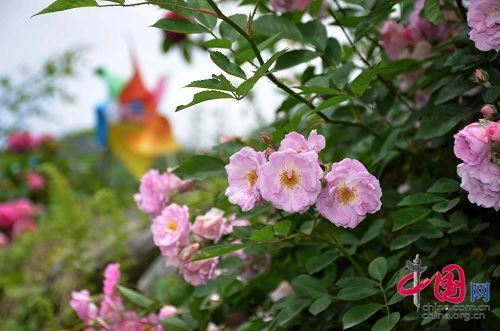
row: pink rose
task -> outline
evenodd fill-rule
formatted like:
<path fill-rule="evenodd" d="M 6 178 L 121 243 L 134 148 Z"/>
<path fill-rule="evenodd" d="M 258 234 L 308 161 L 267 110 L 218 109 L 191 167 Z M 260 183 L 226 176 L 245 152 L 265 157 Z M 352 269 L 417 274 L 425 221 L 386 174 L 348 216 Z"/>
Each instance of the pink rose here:
<path fill-rule="evenodd" d="M 244 147 L 239 151 L 232 155 L 229 160 L 229 164 L 225 167 L 228 177 L 229 186 L 226 190 L 225 193 L 231 203 L 239 205 L 244 212 L 250 210 L 262 199 L 256 185 L 258 178 L 257 168 L 266 162 L 264 153 L 256 151 L 249 147 Z"/>
<path fill-rule="evenodd" d="M 81 291 L 72 291 L 72 298 L 70 302 L 70 305 L 82 321 L 86 324 L 91 320 L 96 318 L 98 314 L 97 315 L 98 310 L 95 304 L 91 303 L 90 294 L 86 289 Z"/>
<path fill-rule="evenodd" d="M 323 189 L 319 197 L 316 205 L 320 213 L 331 222 L 338 226 L 354 228 L 365 218 L 367 213 L 374 213 L 380 209 L 382 192 L 378 179 L 369 173 L 362 163 L 354 159 L 346 158 L 339 162 L 332 165 L 332 169 L 326 176 L 326 185 Z"/>
<path fill-rule="evenodd" d="M 274 207 L 290 212 L 305 212 L 310 206 L 314 204 L 321 190 L 321 183 L 320 181 L 323 176 L 323 171 L 318 163 L 318 155 L 315 151 L 300 153 L 292 149 L 288 149 L 272 153 L 268 160 L 270 161 L 259 167 L 257 185 L 264 199 L 271 202 Z"/>
<path fill-rule="evenodd" d="M 326 145 L 326 141 L 324 136 L 318 134 L 316 130 L 312 130 L 309 135 L 307 141 L 304 136 L 296 132 L 291 132 L 287 134 L 281 142 L 279 152 L 287 149 L 292 149 L 298 152 L 305 152 L 314 151 L 318 154 Z"/>
<path fill-rule="evenodd" d="M 161 308 L 161 309 L 158 316 L 160 320 L 169 319 L 167 318 L 175 317 L 177 314 L 177 308 L 171 305 L 166 305 Z"/>
<path fill-rule="evenodd" d="M 188 262 L 195 256 L 199 249 L 199 243 L 195 243 L 187 246 L 180 252 L 180 259 L 183 263 L 181 267 L 181 272 L 185 281 L 195 286 L 205 284 L 214 277 L 214 272 L 219 260 L 218 257 L 198 261 Z"/>
<path fill-rule="evenodd" d="M 409 56 L 409 52 L 408 48 L 414 41 L 410 30 L 403 26 L 391 20 L 387 20 L 384 24 L 381 31 L 381 39 L 382 45 L 386 53 L 391 60 L 398 60 Z"/>
<path fill-rule="evenodd" d="M 190 227 L 188 207 L 184 206 L 180 206 L 176 204 L 171 204 L 162 211 L 160 215 L 154 218 L 151 227 L 154 242 L 160 249 L 163 255 L 167 257 L 172 256 L 172 252 L 174 252 L 179 245 L 184 245 L 188 244 Z"/>
<path fill-rule="evenodd" d="M 480 111 L 485 118 L 489 118 L 496 114 L 496 109 L 493 105 L 489 104 L 487 104 L 483 106 Z"/>
<path fill-rule="evenodd" d="M 16 209 L 14 204 L 10 202 L 6 202 L 4 203 L 0 203 L 0 227 L 5 228 L 10 228 L 15 222 L 18 216 Z"/>
<path fill-rule="evenodd" d="M 183 193 L 190 191 L 194 189 L 194 182 L 191 180 L 184 180 L 180 178 L 171 172 L 175 169 L 171 168 L 168 168 L 167 172 L 169 176 L 169 185 L 170 189 L 172 192 L 176 192 L 180 194 Z"/>
<path fill-rule="evenodd" d="M 311 4 L 312 0 L 271 0 L 271 5 L 273 9 L 279 12 L 301 11 L 303 11 Z"/>
<path fill-rule="evenodd" d="M 457 157 L 468 164 L 475 165 L 480 163 L 484 160 L 490 158 L 490 148 L 484 127 L 477 123 L 472 123 L 461 130 L 455 135 L 454 152 Z"/>
<path fill-rule="evenodd" d="M 17 153 L 23 153 L 31 150 L 35 148 L 35 143 L 34 138 L 29 132 L 25 131 L 26 132 L 12 133 L 7 136 L 6 142 L 7 150 Z"/>
<path fill-rule="evenodd" d="M 292 287 L 288 281 L 282 281 L 276 289 L 272 292 L 270 294 L 271 301 L 276 302 L 285 297 L 293 293 L 294 291 Z"/>
<path fill-rule="evenodd" d="M 16 237 L 17 236 L 25 232 L 30 231 L 34 231 L 38 228 L 34 220 L 28 217 L 23 217 L 18 219 L 17 219 L 12 228 L 12 236 Z"/>
<path fill-rule="evenodd" d="M 217 242 L 221 238 L 224 233 L 225 220 L 223 211 L 216 208 L 212 208 L 204 215 L 197 216 L 195 221 L 192 227 L 192 232 L 196 240 L 201 242 L 208 241 L 212 241 Z"/>
<path fill-rule="evenodd" d="M 486 135 L 489 141 L 496 142 L 500 142 L 500 123 L 491 121 L 492 122 L 489 122 L 485 129 Z"/>
<path fill-rule="evenodd" d="M 27 184 L 30 189 L 34 191 L 42 190 L 45 185 L 45 180 L 43 176 L 39 173 L 32 171 L 30 171 L 27 176 Z"/>
<path fill-rule="evenodd" d="M 236 214 L 231 214 L 233 215 L 228 216 L 225 221 L 223 232 L 224 236 L 232 233 L 234 229 L 234 227 L 238 227 L 249 226 L 250 224 L 249 220 L 243 219 L 236 219 Z"/>
<path fill-rule="evenodd" d="M 483 84 L 489 80 L 489 76 L 487 72 L 484 70 L 480 68 L 476 68 L 478 69 L 475 69 L 474 74 L 473 81 L 479 83 L 479 84 Z"/>
<path fill-rule="evenodd" d="M 496 0 L 471 0 L 467 16 L 468 25 L 472 28 L 469 34 L 471 40 L 474 41 L 476 48 L 482 51 L 489 51 L 491 50 L 500 51 L 500 3 Z"/>
<path fill-rule="evenodd" d="M 170 178 L 168 173 L 161 174 L 156 170 L 149 170 L 141 179 L 139 190 L 139 193 L 134 195 L 134 199 L 141 210 L 153 216 L 158 215 L 163 209 L 169 201 L 170 197 Z"/>
<path fill-rule="evenodd" d="M 468 192 L 468 197 L 469 201 L 485 208 L 493 208 L 497 211 L 500 210 L 500 167 L 486 160 L 478 164 L 467 164 L 463 163 L 457 166 L 457 174 L 461 177 L 461 187 Z"/>
<path fill-rule="evenodd" d="M 116 294 L 116 292 L 117 286 L 120 280 L 120 265 L 117 263 L 113 263 L 107 265 L 104 271 L 103 292 L 104 294 L 108 296 L 112 296 Z"/>

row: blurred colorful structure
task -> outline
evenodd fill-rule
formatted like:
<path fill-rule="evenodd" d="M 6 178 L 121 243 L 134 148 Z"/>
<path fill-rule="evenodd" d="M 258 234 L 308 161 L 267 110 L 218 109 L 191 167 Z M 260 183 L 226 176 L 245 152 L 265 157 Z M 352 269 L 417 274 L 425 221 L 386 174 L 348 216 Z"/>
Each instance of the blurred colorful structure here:
<path fill-rule="evenodd" d="M 165 85 L 165 80 L 161 78 L 154 90 L 150 91 L 145 87 L 137 61 L 133 60 L 134 71 L 132 76 L 127 83 L 104 69 L 98 69 L 97 73 L 106 83 L 109 93 L 109 98 L 96 106 L 96 136 L 98 144 L 104 148 L 109 148 L 136 178 L 140 177 L 151 165 L 155 157 L 172 154 L 178 151 L 180 147 L 176 141 L 168 119 L 159 113 L 157 108 L 162 97 Z"/>

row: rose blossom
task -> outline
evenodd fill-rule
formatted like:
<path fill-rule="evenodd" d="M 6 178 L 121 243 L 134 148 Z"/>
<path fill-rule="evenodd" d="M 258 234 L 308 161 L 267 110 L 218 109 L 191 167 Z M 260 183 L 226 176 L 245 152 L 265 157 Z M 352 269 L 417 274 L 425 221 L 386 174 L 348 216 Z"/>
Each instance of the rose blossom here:
<path fill-rule="evenodd" d="M 35 144 L 33 136 L 29 132 L 25 131 L 25 132 L 12 133 L 7 136 L 6 141 L 7 150 L 17 153 L 21 153 L 29 151 L 35 148 Z"/>
<path fill-rule="evenodd" d="M 489 104 L 485 104 L 480 110 L 482 114 L 485 118 L 489 118 L 496 114 L 496 109 L 493 105 Z"/>
<path fill-rule="evenodd" d="M 177 316 L 177 308 L 171 305 L 166 305 L 162 307 L 158 315 L 159 319 L 162 320 Z"/>
<path fill-rule="evenodd" d="M 318 163 L 318 156 L 316 152 L 310 152 L 300 153 L 291 149 L 287 149 L 273 153 L 269 158 L 269 162 L 259 167 L 257 185 L 264 199 L 271 202 L 274 207 L 290 212 L 305 212 L 310 206 L 314 204 L 321 190 L 321 179 L 324 173 Z"/>
<path fill-rule="evenodd" d="M 173 251 L 174 252 L 178 245 L 186 245 L 189 240 L 188 235 L 189 237 L 190 226 L 188 208 L 185 206 L 180 206 L 176 204 L 171 204 L 162 211 L 160 215 L 154 218 L 151 227 L 154 242 L 160 249 L 163 255 L 167 257 L 172 256 Z"/>
<path fill-rule="evenodd" d="M 240 227 L 249 226 L 250 224 L 249 220 L 243 219 L 237 219 L 235 214 L 231 214 L 233 215 L 228 216 L 225 221 L 223 232 L 224 236 L 232 233 L 234 229 L 234 227 Z"/>
<path fill-rule="evenodd" d="M 332 170 L 325 176 L 327 184 L 323 189 L 319 197 L 316 205 L 320 213 L 331 222 L 338 226 L 354 228 L 365 218 L 367 213 L 374 213 L 380 209 L 382 192 L 378 179 L 369 173 L 362 163 L 354 159 L 346 158 L 339 162 L 332 165 Z"/>
<path fill-rule="evenodd" d="M 312 130 L 309 135 L 307 141 L 304 136 L 296 132 L 291 132 L 287 134 L 281 142 L 279 152 L 287 149 L 292 149 L 298 152 L 303 152 L 314 151 L 318 153 L 325 148 L 326 144 L 325 139 L 323 135 L 318 134 L 316 130 Z"/>
<path fill-rule="evenodd" d="M 488 138 L 486 135 L 485 128 L 478 123 L 471 123 L 454 135 L 455 140 L 454 147 L 454 152 L 456 156 L 466 163 L 469 164 L 475 165 L 490 157 L 490 150 L 488 142 Z"/>
<path fill-rule="evenodd" d="M 213 278 L 215 269 L 218 263 L 219 257 L 202 260 L 192 262 L 188 262 L 196 255 L 199 249 L 199 243 L 194 243 L 185 247 L 180 253 L 179 258 L 183 263 L 181 267 L 181 272 L 185 281 L 195 286 L 206 284 L 209 280 Z"/>
<path fill-rule="evenodd" d="M 312 0 L 271 0 L 271 5 L 273 9 L 279 12 L 301 11 L 303 11 L 311 4 Z"/>
<path fill-rule="evenodd" d="M 225 221 L 224 217 L 224 212 L 221 210 L 216 208 L 212 208 L 204 215 L 197 216 L 195 221 L 192 227 L 192 231 L 197 241 L 203 242 L 204 241 L 212 241 L 216 242 L 220 239 L 224 232 L 224 225 Z"/>
<path fill-rule="evenodd" d="M 485 130 L 486 134 L 486 138 L 487 137 L 489 141 L 496 142 L 500 142 L 500 123 L 491 121 L 493 122 L 491 122 L 488 123 Z"/>
<path fill-rule="evenodd" d="M 282 281 L 276 289 L 272 292 L 270 294 L 271 301 L 276 302 L 285 297 L 293 293 L 294 291 L 292 287 L 288 281 Z"/>
<path fill-rule="evenodd" d="M 82 321 L 86 324 L 91 320 L 96 318 L 98 310 L 95 304 L 91 303 L 90 294 L 86 289 L 81 291 L 72 291 L 72 298 L 70 302 L 70 306 L 74 309 L 76 313 Z"/>
<path fill-rule="evenodd" d="M 406 57 L 409 55 L 408 46 L 413 43 L 413 39 L 410 31 L 405 27 L 391 20 L 387 20 L 384 24 L 381 31 L 381 39 L 382 45 L 386 53 L 391 60 L 398 60 Z"/>
<path fill-rule="evenodd" d="M 138 193 L 134 195 L 134 199 L 141 210 L 153 216 L 155 216 L 159 214 L 169 201 L 170 197 L 170 182 L 168 173 L 161 174 L 156 170 L 152 169 L 142 176 Z"/>
<path fill-rule="evenodd" d="M 30 189 L 34 191 L 37 191 L 43 189 L 45 182 L 44 178 L 41 174 L 36 172 L 30 171 L 27 176 L 27 184 Z"/>
<path fill-rule="evenodd" d="M 117 263 L 113 263 L 107 265 L 104 271 L 103 292 L 104 294 L 108 296 L 112 296 L 116 293 L 116 289 L 118 284 L 120 280 L 120 265 Z"/>
<path fill-rule="evenodd" d="M 229 186 L 226 190 L 225 193 L 231 203 L 239 205 L 243 211 L 247 211 L 251 209 L 260 201 L 261 197 L 256 185 L 258 179 L 257 168 L 266 162 L 264 153 L 256 151 L 249 147 L 244 147 L 239 151 L 232 155 L 229 160 L 229 164 L 225 167 L 228 177 Z"/>
<path fill-rule="evenodd" d="M 493 208 L 497 211 L 500 210 L 500 167 L 486 160 L 481 163 L 472 165 L 463 163 L 457 166 L 457 172 L 462 181 L 460 186 L 468 192 L 468 197 L 469 201 L 485 208 Z"/>
<path fill-rule="evenodd" d="M 472 28 L 469 34 L 471 40 L 474 41 L 476 48 L 482 51 L 489 51 L 491 50 L 500 51 L 500 4 L 498 0 L 471 0 L 467 16 L 468 25 Z"/>

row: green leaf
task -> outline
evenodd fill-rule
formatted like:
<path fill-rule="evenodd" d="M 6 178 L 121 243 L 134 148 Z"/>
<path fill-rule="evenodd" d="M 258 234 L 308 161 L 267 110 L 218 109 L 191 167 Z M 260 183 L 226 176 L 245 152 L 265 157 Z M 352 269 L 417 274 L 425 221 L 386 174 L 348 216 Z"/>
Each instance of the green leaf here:
<path fill-rule="evenodd" d="M 250 237 L 251 240 L 258 242 L 269 242 L 273 240 L 274 233 L 272 225 L 267 225 L 260 229 L 255 231 Z"/>
<path fill-rule="evenodd" d="M 352 327 L 366 320 L 377 312 L 383 305 L 375 303 L 367 303 L 369 304 L 364 304 L 351 307 L 342 317 L 343 329 L 347 329 Z"/>
<path fill-rule="evenodd" d="M 131 302 L 136 305 L 142 308 L 146 308 L 150 307 L 155 303 L 154 301 L 150 299 L 145 297 L 139 293 L 131 289 L 119 285 L 117 286 L 119 291 L 119 292 Z"/>
<path fill-rule="evenodd" d="M 286 52 L 286 49 L 283 50 L 276 53 L 267 61 L 261 66 L 257 70 L 254 75 L 245 81 L 237 88 L 236 93 L 239 95 L 244 95 L 248 93 L 255 85 L 259 79 L 268 74 L 269 69 L 274 62 L 282 55 Z"/>
<path fill-rule="evenodd" d="M 427 193 L 417 193 L 404 197 L 402 201 L 398 203 L 398 206 L 412 206 L 428 204 L 444 201 L 447 200 L 442 197 L 433 194 Z"/>
<path fill-rule="evenodd" d="M 336 251 L 332 250 L 326 252 L 319 255 L 316 255 L 310 258 L 306 263 L 306 267 L 307 271 L 311 274 L 321 271 L 335 261 L 339 256 L 339 255 Z"/>
<path fill-rule="evenodd" d="M 246 79 L 246 75 L 242 69 L 238 66 L 230 61 L 228 57 L 221 53 L 216 51 L 211 51 L 210 53 L 210 57 L 215 64 L 221 69 L 227 73 L 234 76 L 244 79 Z"/>
<path fill-rule="evenodd" d="M 102 1 L 106 1 L 115 3 L 120 4 L 124 4 L 125 2 L 125 0 L 104 0 Z"/>
<path fill-rule="evenodd" d="M 431 210 L 423 207 L 410 207 L 404 208 L 399 210 L 394 213 L 392 217 L 393 221 L 393 227 L 392 231 L 396 231 L 403 228 L 407 226 L 418 222 L 426 218 L 430 214 Z"/>
<path fill-rule="evenodd" d="M 203 260 L 224 255 L 247 247 L 247 245 L 241 244 L 221 244 L 217 245 L 207 246 L 200 250 L 192 260 L 192 261 L 196 261 Z"/>
<path fill-rule="evenodd" d="M 280 326 L 284 326 L 294 319 L 304 309 L 311 303 L 311 300 L 298 298 L 299 297 L 295 297 L 289 301 L 286 307 L 279 312 L 276 316 L 275 320 Z"/>
<path fill-rule="evenodd" d="M 214 75 L 215 78 L 208 79 L 196 81 L 191 82 L 190 84 L 185 87 L 203 88 L 217 90 L 229 91 L 233 91 L 236 89 L 231 84 L 223 75 L 217 76 Z M 223 79 L 220 78 L 224 77 Z"/>
<path fill-rule="evenodd" d="M 327 295 L 324 295 L 313 302 L 309 308 L 309 312 L 313 315 L 315 316 L 325 310 L 330 306 L 332 300 L 331 296 Z"/>
<path fill-rule="evenodd" d="M 397 237 L 391 242 L 390 246 L 390 250 L 397 250 L 405 247 L 411 244 L 416 241 L 420 238 L 420 234 L 416 233 L 411 233 L 413 234 L 402 235 Z"/>
<path fill-rule="evenodd" d="M 452 129 L 470 113 L 470 108 L 454 105 L 444 105 L 433 108 L 427 110 L 423 117 L 420 128 L 416 136 L 417 139 L 428 139 L 443 136 Z"/>
<path fill-rule="evenodd" d="M 325 287 L 320 280 L 314 277 L 307 275 L 303 274 L 298 276 L 292 280 L 292 286 L 294 289 L 296 294 L 301 297 L 311 299 L 317 299 L 328 293 Z"/>
<path fill-rule="evenodd" d="M 445 20 L 440 10 L 439 5 L 440 0 L 425 0 L 424 9 L 424 13 L 425 17 L 429 19 L 432 23 L 436 24 L 440 24 L 445 22 Z"/>
<path fill-rule="evenodd" d="M 264 15 L 261 15 L 258 19 L 253 22 L 253 32 L 265 36 L 272 36 L 281 33 L 283 38 L 286 38 L 299 41 L 303 40 L 302 34 L 293 22 L 283 17 L 272 14 L 268 14 Z"/>
<path fill-rule="evenodd" d="M 393 329 L 399 320 L 400 316 L 399 312 L 394 312 L 387 316 L 385 316 L 378 320 L 373 326 L 371 330 L 374 331 L 389 331 Z"/>
<path fill-rule="evenodd" d="M 291 221 L 289 220 L 282 220 L 284 221 L 279 221 L 278 223 L 274 225 L 274 231 L 275 235 L 279 236 L 283 236 L 283 237 L 287 236 L 290 230 L 291 226 Z"/>
<path fill-rule="evenodd" d="M 347 63 L 336 69 L 329 75 L 332 80 L 334 85 L 340 90 L 342 90 L 345 86 L 349 78 L 349 75 L 353 69 L 353 65 L 351 62 L 347 62 Z"/>
<path fill-rule="evenodd" d="M 213 10 L 206 0 L 187 0 L 188 7 L 198 9 L 193 14 L 199 22 L 212 31 L 214 29 L 217 23 L 217 16 L 211 15 L 200 11 L 200 9 L 204 9 L 205 11 L 209 11 L 215 14 Z"/>
<path fill-rule="evenodd" d="M 446 213 L 447 212 L 453 208 L 459 203 L 460 199 L 459 197 L 451 200 L 448 200 L 437 203 L 432 206 L 432 210 L 436 212 L 442 213 Z"/>
<path fill-rule="evenodd" d="M 199 92 L 194 95 L 193 99 L 190 103 L 185 105 L 181 105 L 176 108 L 176 112 L 190 107 L 197 104 L 207 101 L 211 100 L 228 98 L 232 99 L 233 97 L 232 95 L 219 91 L 212 90 L 209 90 L 205 91 Z"/>
<path fill-rule="evenodd" d="M 340 300 L 349 301 L 355 301 L 367 298 L 376 294 L 379 293 L 379 289 L 366 287 L 345 287 L 347 288 L 342 288 L 338 293 L 336 297 Z"/>
<path fill-rule="evenodd" d="M 463 95 L 466 92 L 475 87 L 475 84 L 468 80 L 461 79 L 457 79 L 457 80 L 445 85 L 439 92 L 434 103 L 435 105 L 439 105 L 459 96 Z"/>
<path fill-rule="evenodd" d="M 362 95 L 368 87 L 373 78 L 375 77 L 377 73 L 375 69 L 369 69 L 364 71 L 354 79 L 352 83 L 350 84 L 350 88 L 352 92 L 358 95 Z"/>
<path fill-rule="evenodd" d="M 376 283 L 372 280 L 368 278 L 362 277 L 346 277 L 339 279 L 337 282 L 337 286 L 342 287 L 340 288 L 357 287 L 362 287 L 369 288 L 373 287 Z"/>
<path fill-rule="evenodd" d="M 459 182 L 453 179 L 445 178 L 439 178 L 427 191 L 427 192 L 432 193 L 445 193 L 454 192 L 459 190 L 460 186 Z"/>
<path fill-rule="evenodd" d="M 340 63 L 341 62 L 342 54 L 342 49 L 340 44 L 337 39 L 333 38 L 328 38 L 326 47 L 324 52 L 325 56 L 332 65 L 336 65 Z"/>
<path fill-rule="evenodd" d="M 374 162 L 375 163 L 380 161 L 385 158 L 388 153 L 393 147 L 397 142 L 398 134 L 399 136 L 400 130 L 398 129 L 394 129 L 396 130 L 392 130 L 385 140 Z"/>
<path fill-rule="evenodd" d="M 58 0 L 56 1 L 55 1 L 47 7 L 33 16 L 60 11 L 77 8 L 86 7 L 97 7 L 98 5 L 96 1 L 94 0 Z"/>
<path fill-rule="evenodd" d="M 224 39 L 211 39 L 213 40 L 208 40 L 203 42 L 200 44 L 202 47 L 209 48 L 218 48 L 231 49 L 232 43 L 230 40 Z"/>
<path fill-rule="evenodd" d="M 383 219 L 379 220 L 372 221 L 372 223 L 368 229 L 364 234 L 360 241 L 360 244 L 364 244 L 368 242 L 377 237 L 380 233 L 385 223 L 386 222 Z"/>
<path fill-rule="evenodd" d="M 370 276 L 375 279 L 379 281 L 382 281 L 385 276 L 387 272 L 387 260 L 383 257 L 378 257 L 373 260 L 370 263 L 368 267 L 368 271 Z"/>
<path fill-rule="evenodd" d="M 180 19 L 161 19 L 151 26 L 157 28 L 164 30 L 181 33 L 192 34 L 210 32 L 206 28 L 199 24 L 195 22 L 178 18 Z"/>
<path fill-rule="evenodd" d="M 351 99 L 352 97 L 348 95 L 339 95 L 328 98 L 320 104 L 316 108 L 313 113 L 321 111 L 329 108 Z"/>
<path fill-rule="evenodd" d="M 324 25 L 318 20 L 313 20 L 302 24 L 298 27 L 301 32 L 303 37 L 305 41 L 316 47 L 317 49 L 322 50 L 326 48 L 327 42 L 327 32 Z"/>
<path fill-rule="evenodd" d="M 203 180 L 210 178 L 217 177 L 221 177 L 225 175 L 225 162 L 217 158 L 211 156 L 203 155 L 195 155 L 183 161 L 179 167 L 174 170 L 174 174 L 184 179 Z"/>
<path fill-rule="evenodd" d="M 306 50 L 293 50 L 286 53 L 279 57 L 279 58 L 276 62 L 275 70 L 280 70 L 287 69 L 302 63 L 310 61 L 321 55 L 317 52 Z"/>
<path fill-rule="evenodd" d="M 160 323 L 163 327 L 165 330 L 174 331 L 190 331 L 194 329 L 190 328 L 188 324 L 179 318 L 175 317 L 171 317 L 167 319 L 165 319 L 160 321 Z"/>
<path fill-rule="evenodd" d="M 222 22 L 219 27 L 219 31 L 223 39 L 226 39 L 231 41 L 235 41 L 240 35 L 232 26 L 225 22 Z M 236 15 L 229 16 L 229 18 L 244 30 L 247 24 L 247 20 L 248 20 L 247 16 L 243 14 L 234 14 Z"/>

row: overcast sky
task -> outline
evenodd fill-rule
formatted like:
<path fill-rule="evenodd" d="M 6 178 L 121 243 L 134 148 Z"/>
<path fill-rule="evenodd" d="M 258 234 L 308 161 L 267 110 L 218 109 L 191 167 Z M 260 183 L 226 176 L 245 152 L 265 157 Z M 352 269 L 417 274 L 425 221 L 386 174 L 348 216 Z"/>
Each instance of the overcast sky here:
<path fill-rule="evenodd" d="M 219 69 L 212 64 L 206 53 L 199 51 L 193 53 L 193 64 L 186 64 L 177 50 L 166 55 L 161 52 L 162 34 L 158 29 L 148 27 L 163 15 L 163 11 L 154 7 L 110 8 L 85 8 L 29 18 L 53 1 L 47 0 L 0 0 L 0 10 L 2 21 L 0 25 L 0 74 L 13 73 L 21 67 L 37 68 L 47 59 L 66 50 L 81 46 L 86 46 L 85 65 L 78 78 L 67 87 L 76 97 L 76 102 L 70 105 L 56 104 L 50 111 L 54 121 L 38 121 L 29 128 L 36 132 L 47 132 L 59 135 L 76 130 L 93 127 L 94 123 L 93 109 L 95 104 L 106 97 L 106 87 L 92 72 L 97 67 L 102 66 L 124 77 L 129 77 L 131 70 L 129 47 L 136 50 L 145 81 L 151 88 L 163 74 L 168 77 L 166 92 L 160 110 L 171 119 L 177 138 L 185 145 L 197 144 L 199 147 L 211 145 L 218 134 L 243 134 L 257 127 L 255 120 L 258 110 L 268 122 L 272 120 L 274 111 L 283 98 L 271 84 L 263 80 L 259 82 L 256 97 L 257 110 L 248 101 L 212 101 L 175 114 L 174 110 L 177 105 L 189 102 L 196 89 L 181 88 L 194 80 L 209 78 L 212 73 L 221 73 Z"/>

